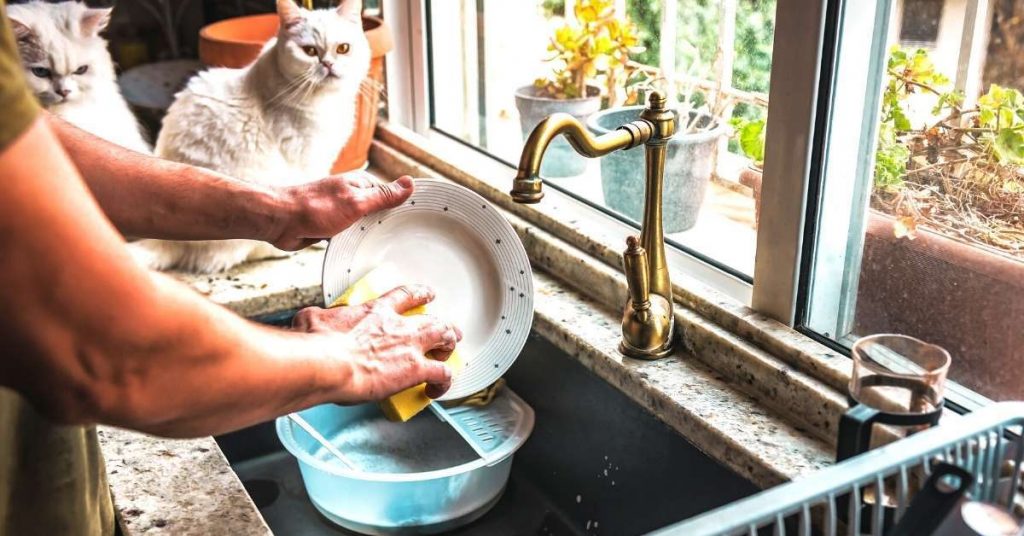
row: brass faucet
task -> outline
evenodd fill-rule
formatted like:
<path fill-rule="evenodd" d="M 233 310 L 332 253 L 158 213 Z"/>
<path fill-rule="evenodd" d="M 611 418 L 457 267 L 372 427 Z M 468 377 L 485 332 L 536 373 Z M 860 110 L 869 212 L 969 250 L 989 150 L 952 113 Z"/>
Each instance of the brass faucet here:
<path fill-rule="evenodd" d="M 625 124 L 614 131 L 596 137 L 588 132 L 578 120 L 568 114 L 558 113 L 551 115 L 538 124 L 526 141 L 510 195 L 518 203 L 538 203 L 543 196 L 542 182 L 539 176 L 543 155 L 551 141 L 563 133 L 574 150 L 585 157 L 597 158 L 617 150 L 645 145 L 646 169 L 645 201 L 640 237 L 628 236 L 623 266 L 629 289 L 629 297 L 623 314 L 621 352 L 630 357 L 645 359 L 658 359 L 671 354 L 673 341 L 672 290 L 665 254 L 662 209 L 662 195 L 667 143 L 676 131 L 676 114 L 667 108 L 664 93 L 653 92 L 639 119 Z"/>

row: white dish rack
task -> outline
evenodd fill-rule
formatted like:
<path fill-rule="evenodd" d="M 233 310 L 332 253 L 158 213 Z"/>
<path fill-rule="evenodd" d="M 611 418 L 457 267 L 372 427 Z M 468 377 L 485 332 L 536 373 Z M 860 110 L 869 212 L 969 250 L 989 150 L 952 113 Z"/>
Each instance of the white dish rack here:
<path fill-rule="evenodd" d="M 859 506 L 866 489 L 882 489 L 887 483 L 894 491 L 895 520 L 901 519 L 922 479 L 914 476 L 930 475 L 934 463 L 943 462 L 962 467 L 974 476 L 974 482 L 967 494 L 970 499 L 992 503 L 1012 511 L 1020 495 L 1022 458 L 1024 451 L 1021 429 L 1024 424 L 1024 402 L 1006 402 L 993 405 L 963 417 L 858 456 L 790 483 L 779 486 L 655 532 L 659 535 L 711 536 L 772 534 L 777 536 L 822 534 L 832 536 L 843 534 L 884 536 L 884 508 L 872 508 L 869 519 L 863 524 Z M 849 511 L 841 511 L 844 503 L 849 504 Z"/>

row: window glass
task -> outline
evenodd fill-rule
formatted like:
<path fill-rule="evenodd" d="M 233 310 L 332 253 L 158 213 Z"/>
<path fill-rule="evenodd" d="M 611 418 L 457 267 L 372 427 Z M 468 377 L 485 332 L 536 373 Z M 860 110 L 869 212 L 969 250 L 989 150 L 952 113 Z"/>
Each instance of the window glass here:
<path fill-rule="evenodd" d="M 759 191 L 775 11 L 775 0 L 529 0 L 454 0 L 428 2 L 432 127 L 513 165 L 518 162 L 524 138 L 545 115 L 563 111 L 581 118 L 592 132 L 600 134 L 638 117 L 639 105 L 652 89 L 668 90 L 689 129 L 671 142 L 666 176 L 664 213 L 668 241 L 749 280 L 753 270 L 757 217 L 754 203 Z M 556 143 L 547 152 L 541 174 L 546 182 L 627 221 L 639 221 L 643 205 L 643 148 L 637 148 L 592 161 L 578 156 L 563 142 Z"/>
<path fill-rule="evenodd" d="M 906 0 L 872 9 L 848 9 L 843 18 L 824 161 L 824 186 L 816 214 L 818 226 L 805 320 L 809 329 L 847 345 L 858 336 L 886 332 L 907 334 L 945 347 L 953 357 L 950 378 L 992 399 L 1024 399 L 1024 384 L 1018 375 L 1024 362 L 1024 143 L 1024 82 L 1017 67 L 1023 50 L 1009 46 L 1024 28 L 1024 5 L 1018 1 L 970 2 L 937 2 L 938 7 L 921 7 L 928 2 Z M 933 47 L 907 46 L 907 28 L 939 28 Z"/>
<path fill-rule="evenodd" d="M 901 17 L 900 30 L 900 40 L 903 45 L 910 45 L 929 46 L 934 45 L 938 38 L 941 16 L 944 0 L 904 0 Z"/>

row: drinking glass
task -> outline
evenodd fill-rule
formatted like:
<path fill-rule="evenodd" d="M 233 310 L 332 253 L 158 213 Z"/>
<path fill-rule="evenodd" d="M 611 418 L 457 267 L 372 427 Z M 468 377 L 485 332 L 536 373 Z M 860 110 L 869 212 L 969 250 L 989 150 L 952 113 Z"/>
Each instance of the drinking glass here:
<path fill-rule="evenodd" d="M 906 335 L 878 334 L 859 339 L 852 347 L 853 371 L 849 386 L 849 394 L 856 403 L 896 416 L 927 415 L 940 410 L 943 404 L 945 383 L 951 359 L 949 353 L 940 347 Z"/>
<path fill-rule="evenodd" d="M 900 436 L 907 435 L 938 423 L 944 403 L 944 387 L 951 359 L 947 351 L 940 347 L 909 336 L 892 334 L 878 334 L 859 339 L 852 347 L 853 367 L 849 388 L 851 408 L 841 417 L 836 457 L 839 462 L 867 451 L 871 446 L 872 433 L 876 424 L 890 425 L 889 430 Z M 861 499 L 861 511 L 865 519 L 869 518 L 870 510 L 878 506 L 885 508 L 884 517 L 886 527 L 890 526 L 894 517 L 892 482 L 886 481 L 884 489 L 878 490 L 871 486 L 865 490 Z"/>

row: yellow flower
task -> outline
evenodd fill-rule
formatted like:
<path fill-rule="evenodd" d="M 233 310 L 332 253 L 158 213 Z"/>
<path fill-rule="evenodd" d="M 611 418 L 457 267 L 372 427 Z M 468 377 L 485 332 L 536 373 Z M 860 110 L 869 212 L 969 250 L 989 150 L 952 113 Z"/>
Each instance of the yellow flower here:
<path fill-rule="evenodd" d="M 614 0 L 578 0 L 574 8 L 577 24 L 560 26 L 556 29 L 548 46 L 548 50 L 553 53 L 550 61 L 554 62 L 552 76 L 547 82 L 546 90 L 561 98 L 572 98 L 584 91 L 582 83 L 602 85 L 600 81 L 593 79 L 599 75 L 607 76 L 609 86 L 617 84 L 616 80 L 623 80 L 621 71 L 629 61 L 629 54 L 642 50 L 639 46 L 638 28 L 626 17 L 615 12 Z"/>

